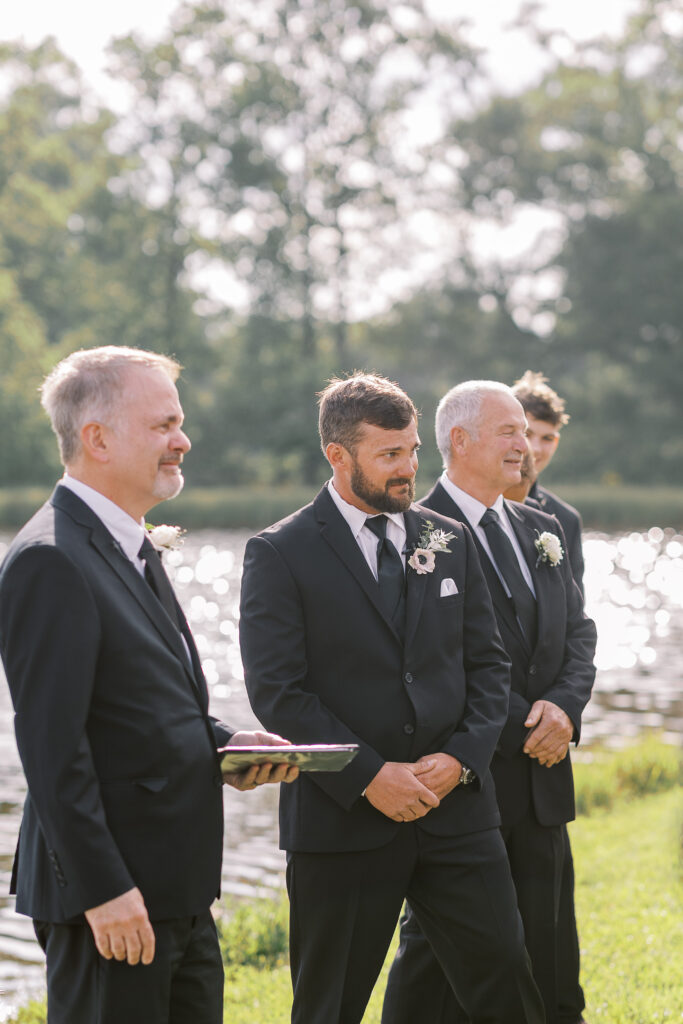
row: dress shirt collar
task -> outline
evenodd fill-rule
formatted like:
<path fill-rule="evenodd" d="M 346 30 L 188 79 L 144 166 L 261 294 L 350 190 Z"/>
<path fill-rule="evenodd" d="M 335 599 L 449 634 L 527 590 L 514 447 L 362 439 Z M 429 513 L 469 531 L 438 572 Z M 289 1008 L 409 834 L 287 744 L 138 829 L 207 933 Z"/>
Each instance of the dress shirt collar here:
<path fill-rule="evenodd" d="M 504 507 L 503 494 L 498 495 L 493 505 L 487 506 L 452 482 L 444 470 L 440 480 L 441 484 L 449 495 L 456 503 L 463 512 L 471 526 L 477 527 L 487 508 L 491 507 L 501 519 L 507 519 Z"/>
<path fill-rule="evenodd" d="M 333 481 L 329 480 L 327 486 L 332 499 L 350 528 L 355 539 L 358 539 L 358 535 L 364 526 L 369 514 L 344 500 L 334 486 Z M 406 531 L 403 513 L 384 513 L 387 517 L 405 537 Z"/>
<path fill-rule="evenodd" d="M 78 496 L 94 513 L 118 542 L 126 556 L 140 569 L 141 565 L 138 554 L 146 533 L 143 521 L 137 522 L 121 508 L 97 490 L 65 473 L 60 483 Z"/>

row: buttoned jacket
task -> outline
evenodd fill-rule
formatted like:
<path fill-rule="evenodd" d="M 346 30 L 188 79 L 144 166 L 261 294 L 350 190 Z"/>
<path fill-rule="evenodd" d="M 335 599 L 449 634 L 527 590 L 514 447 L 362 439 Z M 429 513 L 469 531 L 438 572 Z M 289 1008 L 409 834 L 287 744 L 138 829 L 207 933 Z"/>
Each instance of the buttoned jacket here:
<path fill-rule="evenodd" d="M 421 574 L 407 567 L 405 635 L 402 640 L 382 605 L 378 584 L 348 526 L 325 487 L 311 504 L 250 540 L 245 553 L 241 607 L 240 634 L 247 690 L 256 714 L 266 727 L 301 743 L 358 743 L 360 750 L 355 760 L 340 773 L 305 773 L 294 783 L 282 788 L 280 806 L 281 844 L 287 850 L 340 851 L 369 849 L 387 843 L 401 826 L 379 812 L 361 794 L 386 761 L 411 762 L 438 750 L 452 755 L 477 772 L 478 784 L 457 787 L 418 823 L 420 828 L 440 834 L 458 834 L 493 827 L 499 822 L 489 764 L 507 714 L 510 665 L 500 642 L 489 595 L 472 537 L 465 527 L 413 505 L 405 514 L 408 556 L 428 523 L 453 533 L 448 552 L 437 552 L 433 572 Z"/>
<path fill-rule="evenodd" d="M 144 579 L 94 512 L 69 489 L 58 485 L 50 501 L 25 526 L 10 547 L 0 573 L 0 648 L 14 706 L 17 743 L 28 786 L 14 873 L 18 911 L 46 921 L 73 921 L 84 911 L 139 886 L 152 920 L 202 913 L 219 893 L 222 846 L 222 789 L 217 746 L 228 741 L 232 730 L 209 717 L 207 688 L 193 639 L 179 604 L 177 609 L 186 643 Z"/>
<path fill-rule="evenodd" d="M 575 815 L 574 791 L 570 755 L 549 769 L 522 752 L 529 731 L 524 723 L 534 702 L 542 698 L 554 703 L 568 715 L 573 725 L 573 741 L 579 743 L 582 713 L 590 697 L 595 676 L 594 657 L 596 637 L 595 623 L 584 613 L 582 596 L 574 581 L 566 554 L 566 539 L 556 518 L 528 506 L 506 501 L 505 508 L 531 574 L 537 600 L 537 639 L 532 648 L 526 640 L 515 616 L 511 602 L 483 545 L 475 538 L 503 643 L 512 664 L 511 691 L 508 719 L 502 732 L 492 767 L 503 824 L 512 825 L 522 819 L 531 804 L 538 821 L 544 825 L 556 825 L 572 820 Z M 440 482 L 422 500 L 422 505 L 461 521 L 467 519 Z M 559 536 L 565 555 L 557 566 L 541 560 L 535 543 L 539 535 L 546 531 Z"/>

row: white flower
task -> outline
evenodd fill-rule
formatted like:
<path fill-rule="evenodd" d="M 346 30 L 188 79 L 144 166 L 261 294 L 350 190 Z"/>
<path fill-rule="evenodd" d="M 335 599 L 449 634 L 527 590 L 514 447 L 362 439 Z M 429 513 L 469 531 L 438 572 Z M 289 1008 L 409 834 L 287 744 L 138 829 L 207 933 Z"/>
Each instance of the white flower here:
<path fill-rule="evenodd" d="M 408 561 L 408 565 L 416 571 L 420 575 L 433 572 L 435 565 L 436 551 L 423 548 L 416 548 L 414 552 Z"/>
<path fill-rule="evenodd" d="M 146 527 L 150 541 L 157 551 L 168 550 L 173 550 L 179 547 L 183 542 L 185 531 L 179 527 L 165 524 L 156 526 L 146 523 Z"/>
<path fill-rule="evenodd" d="M 426 520 L 424 528 L 418 540 L 416 548 L 408 561 L 408 565 L 421 575 L 434 571 L 436 553 L 441 552 L 451 552 L 448 543 L 456 536 L 451 532 L 447 532 L 441 529 L 436 529 L 431 521 Z"/>
<path fill-rule="evenodd" d="M 537 568 L 542 563 L 547 563 L 554 568 L 562 561 L 564 554 L 559 537 L 555 534 L 546 531 L 538 535 L 534 543 L 539 554 L 536 564 Z"/>

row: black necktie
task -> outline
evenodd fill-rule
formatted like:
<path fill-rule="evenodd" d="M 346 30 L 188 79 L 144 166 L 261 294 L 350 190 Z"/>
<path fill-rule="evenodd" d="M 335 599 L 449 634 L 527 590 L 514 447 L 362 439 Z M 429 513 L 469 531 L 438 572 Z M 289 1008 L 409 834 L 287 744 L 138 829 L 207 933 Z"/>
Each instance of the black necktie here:
<path fill-rule="evenodd" d="M 487 508 L 479 523 L 484 529 L 496 565 L 510 592 L 517 619 L 524 634 L 531 645 L 535 645 L 536 629 L 536 600 L 522 573 L 513 545 L 500 524 L 498 515 L 493 509 Z"/>
<path fill-rule="evenodd" d="M 147 582 L 174 624 L 180 629 L 180 627 L 173 590 L 164 570 L 158 553 L 146 535 L 137 556 L 145 562 L 144 576 Z"/>
<path fill-rule="evenodd" d="M 383 603 L 398 632 L 403 636 L 405 617 L 405 574 L 402 558 L 393 544 L 386 539 L 387 517 L 382 514 L 377 516 L 366 518 L 365 524 L 378 539 L 377 552 L 377 561 L 378 581 Z"/>

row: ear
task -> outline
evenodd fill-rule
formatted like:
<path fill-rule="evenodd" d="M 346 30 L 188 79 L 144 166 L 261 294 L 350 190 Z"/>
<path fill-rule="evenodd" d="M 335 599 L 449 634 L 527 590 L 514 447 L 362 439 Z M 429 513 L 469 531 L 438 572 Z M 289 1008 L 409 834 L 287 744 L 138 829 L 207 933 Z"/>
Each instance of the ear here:
<path fill-rule="evenodd" d="M 109 458 L 108 435 L 108 429 L 101 423 L 94 421 L 86 423 L 82 428 L 80 435 L 83 452 L 90 458 L 99 462 L 107 462 Z"/>
<path fill-rule="evenodd" d="M 325 456 L 333 469 L 340 469 L 346 467 L 350 458 L 349 453 L 346 448 L 340 444 L 335 442 L 330 442 L 325 449 Z"/>
<path fill-rule="evenodd" d="M 454 426 L 450 432 L 450 438 L 451 448 L 453 453 L 462 454 L 466 449 L 470 439 L 469 433 L 461 426 Z"/>

